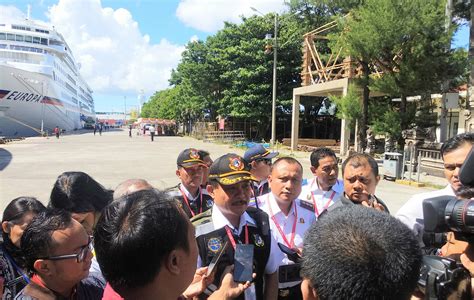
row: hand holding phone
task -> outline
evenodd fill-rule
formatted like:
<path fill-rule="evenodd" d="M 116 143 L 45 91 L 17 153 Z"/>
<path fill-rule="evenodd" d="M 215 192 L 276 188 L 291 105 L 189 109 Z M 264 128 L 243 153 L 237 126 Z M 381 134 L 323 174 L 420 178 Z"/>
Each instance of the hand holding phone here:
<path fill-rule="evenodd" d="M 252 276 L 253 270 L 253 264 L 254 246 L 249 244 L 237 244 L 235 249 L 234 260 L 234 274 L 233 272 L 234 281 L 237 282 L 244 283 L 248 281 L 251 282 L 253 278 Z"/>
<path fill-rule="evenodd" d="M 211 261 L 208 267 L 207 274 L 206 276 L 210 276 L 214 270 L 227 247 L 228 243 L 226 240 L 225 242 L 221 248 L 216 254 Z"/>

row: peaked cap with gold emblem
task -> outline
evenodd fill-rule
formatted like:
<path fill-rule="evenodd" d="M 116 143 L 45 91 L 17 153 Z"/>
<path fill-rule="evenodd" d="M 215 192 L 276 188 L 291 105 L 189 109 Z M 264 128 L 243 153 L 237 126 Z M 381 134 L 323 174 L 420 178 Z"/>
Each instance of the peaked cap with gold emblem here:
<path fill-rule="evenodd" d="M 209 180 L 217 180 L 220 184 L 225 185 L 231 185 L 247 180 L 257 180 L 252 176 L 251 176 L 249 164 L 241 157 L 238 155 L 233 153 L 229 153 L 222 156 L 216 159 L 210 167 L 209 172 Z"/>

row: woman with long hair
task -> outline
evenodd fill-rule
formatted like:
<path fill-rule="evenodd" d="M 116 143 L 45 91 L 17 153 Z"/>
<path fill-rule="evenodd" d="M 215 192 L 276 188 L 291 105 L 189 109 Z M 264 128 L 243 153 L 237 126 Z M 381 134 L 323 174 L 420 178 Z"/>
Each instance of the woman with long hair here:
<path fill-rule="evenodd" d="M 2 299 L 14 299 L 17 293 L 23 289 L 30 280 L 26 271 L 25 260 L 20 247 L 20 241 L 24 230 L 34 217 L 41 211 L 46 208 L 40 201 L 33 197 L 18 197 L 10 202 L 3 212 L 2 223 L 2 236 L 3 240 L 0 245 L 0 277 L 3 277 L 4 285 Z"/>

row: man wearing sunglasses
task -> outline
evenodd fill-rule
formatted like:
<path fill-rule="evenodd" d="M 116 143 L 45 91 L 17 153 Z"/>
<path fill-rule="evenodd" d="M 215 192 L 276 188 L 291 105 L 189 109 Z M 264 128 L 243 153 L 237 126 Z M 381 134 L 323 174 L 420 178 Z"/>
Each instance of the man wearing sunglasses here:
<path fill-rule="evenodd" d="M 244 155 L 244 160 L 250 165 L 250 169 L 251 175 L 258 181 L 252 182 L 252 198 L 249 204 L 251 206 L 259 207 L 259 204 L 256 198 L 270 192 L 270 189 L 268 181 L 268 177 L 271 172 L 272 158 L 278 156 L 279 152 L 271 152 L 266 149 L 262 144 L 257 144 L 246 151 Z"/>
<path fill-rule="evenodd" d="M 203 152 L 193 148 L 189 148 L 184 150 L 178 155 L 176 175 L 182 181 L 176 186 L 171 188 L 167 191 L 169 195 L 180 202 L 181 206 L 188 216 L 190 218 L 208 210 L 213 206 L 213 199 L 201 185 L 207 169 L 207 165 L 203 159 Z"/>
<path fill-rule="evenodd" d="M 27 268 L 33 275 L 28 285 L 18 294 L 17 299 L 101 299 L 105 282 L 96 274 L 89 274 L 92 256 L 91 238 L 80 223 L 73 219 L 70 213 L 62 210 L 48 209 L 37 215 L 27 227 L 22 237 L 21 244 L 26 260 Z"/>

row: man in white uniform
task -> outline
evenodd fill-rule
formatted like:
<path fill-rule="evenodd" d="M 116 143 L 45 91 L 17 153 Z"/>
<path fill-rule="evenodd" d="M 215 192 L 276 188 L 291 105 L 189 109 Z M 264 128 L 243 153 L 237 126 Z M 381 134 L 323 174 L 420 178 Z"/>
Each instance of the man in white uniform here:
<path fill-rule="evenodd" d="M 315 177 L 311 180 L 309 180 L 308 184 L 303 187 L 303 190 L 299 198 L 305 201 L 303 203 L 304 207 L 312 208 L 317 219 L 320 214 L 339 199 L 343 192 L 343 182 L 337 178 L 339 169 L 336 155 L 333 150 L 323 147 L 317 149 L 312 152 L 310 157 L 311 165 L 311 171 Z"/>
<path fill-rule="evenodd" d="M 298 196 L 301 192 L 303 169 L 301 165 L 296 159 L 289 157 L 282 157 L 275 161 L 272 167 L 271 173 L 269 177 L 270 193 L 259 197 L 260 208 L 268 214 L 270 218 L 270 228 L 273 236 L 278 243 L 295 250 L 295 252 L 301 254 L 303 243 L 304 234 L 315 220 L 315 216 L 313 210 L 302 207 Z M 302 298 L 299 275 L 299 265 L 296 265 L 285 253 L 279 264 L 279 292 L 278 299 L 285 300 L 298 300 Z"/>

